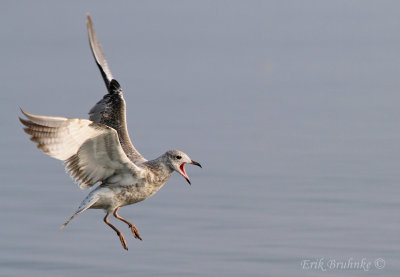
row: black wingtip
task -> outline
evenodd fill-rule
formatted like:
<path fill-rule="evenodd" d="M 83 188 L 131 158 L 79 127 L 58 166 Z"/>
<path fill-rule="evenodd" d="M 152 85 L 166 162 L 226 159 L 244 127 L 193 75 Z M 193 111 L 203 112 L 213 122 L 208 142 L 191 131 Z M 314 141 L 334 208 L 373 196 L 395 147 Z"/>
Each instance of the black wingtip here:
<path fill-rule="evenodd" d="M 121 89 L 121 87 L 119 83 L 114 79 L 112 79 L 109 86 L 109 90 L 110 94 L 118 93 L 116 94 L 118 94 L 122 92 Z"/>

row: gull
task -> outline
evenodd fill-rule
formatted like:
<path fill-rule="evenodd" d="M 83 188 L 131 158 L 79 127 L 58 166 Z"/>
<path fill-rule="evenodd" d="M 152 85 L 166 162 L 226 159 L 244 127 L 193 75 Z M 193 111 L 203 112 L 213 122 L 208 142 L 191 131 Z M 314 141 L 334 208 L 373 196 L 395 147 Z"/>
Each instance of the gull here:
<path fill-rule="evenodd" d="M 152 160 L 147 160 L 136 150 L 131 141 L 128 133 L 126 121 L 126 106 L 121 87 L 112 75 L 93 27 L 91 17 L 87 13 L 87 25 L 90 47 L 96 63 L 104 80 L 108 92 L 89 112 L 89 120 L 83 119 L 36 115 L 21 110 L 25 118 L 19 118 L 21 122 L 25 126 L 24 130 L 44 153 L 65 163 L 66 170 L 82 190 L 98 184 L 81 203 L 76 211 L 60 228 L 64 228 L 74 217 L 88 209 L 103 209 L 106 213 L 103 221 L 116 232 L 124 249 L 128 250 L 127 244 L 123 234 L 108 220 L 111 214 L 128 225 L 134 237 L 142 241 L 141 235 L 135 225 L 118 214 L 118 208 L 145 200 L 156 193 L 167 181 L 175 170 L 190 184 L 190 180 L 185 170 L 185 165 L 190 164 L 202 167 L 199 163 L 193 160 L 184 152 L 177 150 L 171 150 Z"/>

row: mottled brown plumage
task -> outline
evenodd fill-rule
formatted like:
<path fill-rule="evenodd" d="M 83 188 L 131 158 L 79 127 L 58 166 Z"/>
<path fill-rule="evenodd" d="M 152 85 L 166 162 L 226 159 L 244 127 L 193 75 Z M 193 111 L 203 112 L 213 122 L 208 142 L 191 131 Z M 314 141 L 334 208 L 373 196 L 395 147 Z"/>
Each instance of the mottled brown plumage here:
<path fill-rule="evenodd" d="M 20 118 L 21 123 L 25 126 L 24 130 L 36 144 L 38 148 L 51 157 L 64 161 L 66 170 L 82 189 L 99 184 L 82 202 L 78 209 L 62 227 L 63 228 L 77 215 L 88 209 L 103 209 L 106 213 L 104 220 L 118 235 L 124 249 L 128 250 L 126 241 L 122 233 L 110 223 L 108 217 L 112 214 L 118 219 L 128 224 L 134 237 L 141 240 L 139 232 L 134 224 L 121 217 L 118 213 L 118 208 L 142 201 L 150 197 L 164 185 L 175 170 L 190 182 L 183 166 L 187 163 L 197 165 L 201 167 L 199 163 L 191 160 L 187 154 L 177 150 L 168 151 L 156 159 L 148 161 L 138 152 L 131 142 L 126 125 L 126 106 L 119 83 L 113 78 L 93 28 L 90 16 L 87 15 L 87 24 L 91 49 L 106 85 L 108 92 L 90 111 L 90 120 L 82 119 L 34 115 L 21 110 L 26 119 Z"/>

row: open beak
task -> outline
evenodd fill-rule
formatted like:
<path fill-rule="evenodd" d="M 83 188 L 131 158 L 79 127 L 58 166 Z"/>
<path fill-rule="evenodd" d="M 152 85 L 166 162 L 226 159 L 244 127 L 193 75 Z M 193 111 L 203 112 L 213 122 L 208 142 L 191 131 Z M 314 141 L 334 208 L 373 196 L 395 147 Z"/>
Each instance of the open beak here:
<path fill-rule="evenodd" d="M 182 175 L 190 185 L 191 185 L 191 184 L 190 180 L 185 171 L 184 167 L 185 163 L 182 163 L 180 167 L 180 170 Z M 192 160 L 190 163 L 191 164 L 199 166 L 201 169 L 202 167 L 200 164 L 200 163 L 197 162 Z"/>

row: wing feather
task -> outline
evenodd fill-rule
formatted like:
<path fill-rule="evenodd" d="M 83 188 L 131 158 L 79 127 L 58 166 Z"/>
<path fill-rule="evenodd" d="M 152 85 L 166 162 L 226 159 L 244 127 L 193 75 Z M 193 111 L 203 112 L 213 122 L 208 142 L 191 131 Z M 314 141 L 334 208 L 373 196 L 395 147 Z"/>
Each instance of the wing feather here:
<path fill-rule="evenodd" d="M 96 34 L 93 28 L 93 24 L 91 18 L 89 14 L 87 14 L 87 26 L 89 38 L 89 42 L 92 53 L 95 59 L 97 65 L 102 75 L 104 81 L 108 90 L 110 89 L 110 83 L 113 78 L 112 74 L 110 70 L 106 59 L 105 58 L 101 45 L 97 39 L 97 38 Z"/>
<path fill-rule="evenodd" d="M 125 178 L 126 184 L 133 183 L 139 176 L 142 170 L 129 160 L 122 148 L 118 139 L 118 135 L 116 131 L 108 126 L 83 119 L 74 119 L 68 118 L 33 115 L 22 111 L 27 119 L 19 119 L 26 127 L 25 132 L 31 135 L 31 140 L 37 143 L 37 147 L 51 157 L 64 161 L 66 165 L 66 170 L 81 188 L 87 188 L 116 174 L 125 174 L 132 177 Z"/>
<path fill-rule="evenodd" d="M 110 127 L 117 131 L 119 140 L 124 151 L 128 158 L 134 163 L 142 163 L 147 161 L 136 149 L 131 142 L 127 128 L 126 117 L 126 106 L 121 87 L 119 83 L 113 78 L 101 46 L 97 38 L 90 15 L 87 13 L 87 27 L 88 31 L 90 48 L 106 85 L 108 92 L 89 112 L 89 119 L 94 122 L 100 123 Z"/>

